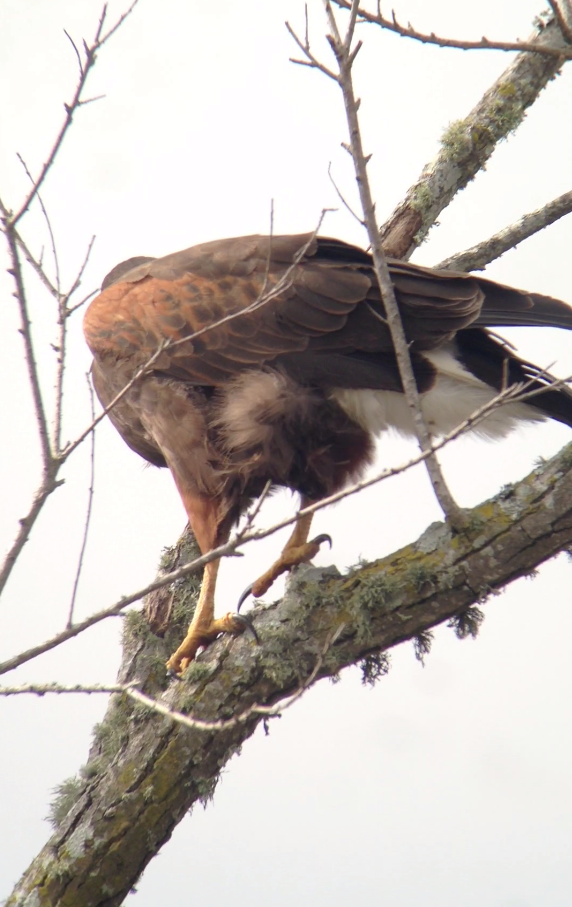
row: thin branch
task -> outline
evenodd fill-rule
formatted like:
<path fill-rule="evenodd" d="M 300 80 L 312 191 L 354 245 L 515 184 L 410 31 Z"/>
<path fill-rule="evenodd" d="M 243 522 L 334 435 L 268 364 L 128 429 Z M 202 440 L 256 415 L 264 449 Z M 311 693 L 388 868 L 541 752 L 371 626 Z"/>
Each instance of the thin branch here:
<path fill-rule="evenodd" d="M 79 68 L 80 76 L 81 77 L 83 69 L 81 57 L 80 53 L 75 42 L 69 33 L 64 28 L 64 33 L 70 42 L 75 53 L 78 63 Z"/>
<path fill-rule="evenodd" d="M 100 48 L 104 46 L 115 33 L 123 24 L 126 19 L 130 16 L 137 4 L 139 0 L 133 0 L 133 1 L 126 11 L 122 14 L 116 22 L 104 36 L 100 39 L 99 44 Z M 101 22 L 101 28 L 103 28 L 103 21 L 105 17 L 107 6 L 106 4 L 103 11 Z"/>
<path fill-rule="evenodd" d="M 41 390 L 28 310 L 28 304 L 23 279 L 22 268 L 18 252 L 18 248 L 13 229 L 11 223 L 4 221 L 5 230 L 12 266 L 9 272 L 14 278 L 16 289 L 15 296 L 19 305 L 21 325 L 20 331 L 23 337 L 27 370 L 33 399 L 36 419 L 41 446 L 44 474 L 52 469 L 52 454 L 43 398 Z"/>
<path fill-rule="evenodd" d="M 305 54 L 306 59 L 290 58 L 290 62 L 300 65 L 315 68 L 320 71 L 333 81 L 337 82 L 338 78 L 336 74 L 317 59 L 313 54 L 310 48 L 308 33 L 307 6 L 306 9 L 306 24 L 305 39 L 302 41 L 290 25 L 288 21 L 285 22 L 286 29 L 300 49 Z"/>
<path fill-rule="evenodd" d="M 73 306 L 67 308 L 67 316 L 69 317 L 86 304 L 90 300 L 101 291 L 98 289 L 96 289 L 91 291 L 77 303 Z"/>
<path fill-rule="evenodd" d="M 47 226 L 51 247 L 54 264 L 56 278 L 55 285 L 58 302 L 61 298 L 61 285 L 59 263 L 54 234 L 49 216 L 44 204 L 41 196 L 38 191 L 36 196 L 38 200 L 43 216 Z M 34 181 L 30 171 L 26 163 L 21 154 L 17 152 L 16 155 L 33 187 Z"/>
<path fill-rule="evenodd" d="M 96 434 L 93 430 L 91 437 L 90 466 L 90 482 L 88 492 L 88 499 L 81 546 L 77 566 L 72 592 L 67 624 L 67 629 L 71 628 L 73 624 L 73 617 L 78 588 L 83 566 L 91 519 L 94 495 L 95 469 L 95 438 Z M 95 419 L 95 400 L 93 387 L 90 374 L 86 373 L 86 379 L 89 391 L 92 419 Z"/>
<path fill-rule="evenodd" d="M 56 349 L 57 355 L 57 362 L 53 432 L 53 445 L 56 456 L 61 454 L 61 441 L 63 421 L 64 385 L 65 372 L 67 359 L 66 354 L 67 332 L 69 309 L 69 300 L 78 288 L 89 259 L 95 238 L 91 237 L 84 259 L 68 293 L 59 297 L 58 316 L 59 337 Z M 92 406 L 92 417 L 96 416 Z"/>
<path fill-rule="evenodd" d="M 33 269 L 50 294 L 58 299 L 58 290 L 46 275 L 41 258 L 39 260 L 35 258 L 19 232 L 14 228 L 12 228 L 15 239 L 18 246 L 21 250 L 26 260 Z M 0 197 L 0 213 L 2 216 L 2 232 L 6 233 L 6 228 L 5 224 L 9 221 L 13 214 Z"/>
<path fill-rule="evenodd" d="M 506 227 L 486 240 L 464 251 L 449 257 L 438 264 L 435 268 L 465 271 L 482 270 L 489 263 L 515 247 L 519 243 L 572 212 L 572 191 L 563 194 L 540 208 L 524 215 L 516 222 Z"/>
<path fill-rule="evenodd" d="M 40 696 L 48 694 L 123 694 L 137 703 L 145 705 L 149 710 L 166 717 L 178 724 L 193 730 L 212 731 L 224 731 L 246 722 L 254 716 L 263 716 L 267 718 L 278 717 L 300 699 L 313 683 L 322 667 L 327 654 L 346 627 L 346 623 L 340 622 L 329 635 L 316 660 L 314 667 L 304 682 L 300 684 L 294 693 L 283 700 L 279 705 L 269 706 L 258 704 L 252 705 L 229 719 L 207 721 L 193 717 L 173 709 L 156 699 L 145 694 L 139 688 L 141 682 L 135 681 L 126 684 L 92 685 L 80 685 L 67 686 L 56 683 L 40 684 L 25 684 L 17 686 L 0 686 L 0 696 L 8 697 L 16 695 L 33 694 Z"/>
<path fill-rule="evenodd" d="M 405 396 L 412 414 L 414 426 L 421 450 L 428 453 L 426 465 L 437 499 L 447 518 L 455 528 L 460 529 L 464 522 L 462 512 L 451 495 L 437 460 L 433 453 L 433 443 L 425 421 L 409 352 L 409 348 L 395 297 L 393 285 L 383 250 L 367 173 L 368 158 L 364 154 L 359 123 L 358 106 L 353 89 L 352 68 L 358 46 L 354 52 L 350 49 L 357 17 L 358 0 L 353 0 L 348 28 L 345 38 L 341 39 L 330 2 L 326 0 L 325 7 L 332 33 L 328 38 L 336 59 L 339 70 L 338 82 L 342 91 L 349 131 L 351 152 L 377 279 L 383 302 Z"/>
<path fill-rule="evenodd" d="M 21 552 L 29 538 L 32 529 L 46 501 L 56 488 L 63 484 L 63 480 L 57 480 L 57 471 L 60 467 L 56 464 L 53 471 L 44 476 L 44 480 L 35 493 L 31 507 L 26 516 L 19 520 L 19 529 L 13 543 L 6 556 L 0 570 L 0 595 L 8 580 Z"/>
<path fill-rule="evenodd" d="M 562 10 L 559 3 L 554 0 L 548 0 L 549 5 L 557 21 L 563 37 L 568 44 L 572 44 L 572 30 L 565 14 Z M 572 14 L 568 8 L 567 12 L 569 18 L 572 18 Z"/>
<path fill-rule="evenodd" d="M 108 6 L 104 4 L 93 40 L 89 46 L 84 42 L 85 59 L 82 63 L 77 47 L 72 42 L 80 63 L 80 76 L 72 99 L 69 104 L 64 104 L 66 114 L 62 125 L 46 161 L 42 167 L 38 176 L 33 182 L 33 187 L 15 215 L 11 219 L 10 223 L 14 227 L 28 210 L 32 202 L 36 197 L 40 188 L 53 164 L 72 122 L 74 114 L 81 105 L 83 92 L 89 75 L 96 62 L 96 53 L 118 29 L 137 4 L 138 0 L 134 0 L 129 8 L 106 34 L 102 35 Z"/>
<path fill-rule="evenodd" d="M 328 167 L 328 176 L 340 200 L 347 210 L 363 228 L 365 225 L 364 220 L 357 214 L 349 204 L 341 192 L 336 183 L 331 171 L 332 166 L 330 161 Z"/>
<path fill-rule="evenodd" d="M 464 50 L 497 50 L 507 52 L 530 52 L 542 54 L 558 58 L 572 58 L 572 50 L 560 49 L 548 46 L 538 45 L 531 41 L 502 41 L 490 40 L 484 36 L 478 41 L 463 40 L 438 36 L 434 32 L 428 33 L 418 32 L 409 22 L 406 26 L 399 23 L 393 11 L 391 19 L 383 16 L 378 1 L 378 13 L 372 13 L 363 9 L 359 9 L 357 14 L 360 21 L 378 25 L 383 29 L 390 31 L 402 37 L 413 39 L 422 43 L 435 45 L 444 48 L 452 48 Z M 348 10 L 352 9 L 353 4 L 346 0 L 332 0 L 335 4 L 341 8 Z M 550 3 L 553 9 L 557 4 Z"/>
<path fill-rule="evenodd" d="M 236 535 L 237 539 L 241 539 L 245 537 L 251 529 L 258 514 L 265 500 L 269 494 L 272 488 L 272 480 L 268 479 L 261 493 L 253 508 L 247 513 L 244 525 Z"/>

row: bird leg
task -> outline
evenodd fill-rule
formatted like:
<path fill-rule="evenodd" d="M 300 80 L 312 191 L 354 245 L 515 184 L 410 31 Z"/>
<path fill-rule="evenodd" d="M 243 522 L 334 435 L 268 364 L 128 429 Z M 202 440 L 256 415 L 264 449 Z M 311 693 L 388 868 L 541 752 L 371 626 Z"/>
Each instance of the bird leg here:
<path fill-rule="evenodd" d="M 217 575 L 221 559 L 210 561 L 205 567 L 202 585 L 194 615 L 188 629 L 186 637 L 167 663 L 167 668 L 170 672 L 180 677 L 194 658 L 199 648 L 207 645 L 221 633 L 226 632 L 236 635 L 243 632 L 249 625 L 249 621 L 237 614 L 230 612 L 218 619 L 214 619 L 214 598 Z"/>
<path fill-rule="evenodd" d="M 280 556 L 271 567 L 246 589 L 240 599 L 238 609 L 250 593 L 256 598 L 264 594 L 281 574 L 303 563 L 308 563 L 315 557 L 324 541 L 328 541 L 331 547 L 331 539 L 329 535 L 323 534 L 309 541 L 308 537 L 313 519 L 313 513 L 302 515 L 297 521 L 293 531 Z M 310 499 L 302 498 L 301 510 L 313 503 Z"/>

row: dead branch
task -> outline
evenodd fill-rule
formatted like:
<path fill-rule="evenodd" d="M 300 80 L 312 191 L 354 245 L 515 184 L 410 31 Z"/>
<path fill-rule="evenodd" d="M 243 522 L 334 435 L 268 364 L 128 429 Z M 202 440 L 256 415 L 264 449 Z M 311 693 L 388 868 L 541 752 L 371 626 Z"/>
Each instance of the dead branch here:
<path fill-rule="evenodd" d="M 460 530 L 464 521 L 463 514 L 451 495 L 439 464 L 433 452 L 433 444 L 422 411 L 407 342 L 377 224 L 367 171 L 368 159 L 364 153 L 358 115 L 359 102 L 355 98 L 352 76 L 352 67 L 360 48 L 359 42 L 352 50 L 353 37 L 358 13 L 358 0 L 352 2 L 349 22 L 345 36 L 341 37 L 331 5 L 327 0 L 325 6 L 331 32 L 327 37 L 334 54 L 338 69 L 337 80 L 343 96 L 350 139 L 349 149 L 353 160 L 358 188 L 376 274 L 397 361 L 404 393 L 411 411 L 415 430 L 422 452 L 429 452 L 425 462 L 436 497 L 444 513 L 453 526 Z"/>
<path fill-rule="evenodd" d="M 45 162 L 38 175 L 33 182 L 32 188 L 15 215 L 10 218 L 9 226 L 14 228 L 30 207 L 54 162 L 73 120 L 73 116 L 82 104 L 87 103 L 83 99 L 83 94 L 89 75 L 95 64 L 97 53 L 120 27 L 136 6 L 138 0 L 133 0 L 132 4 L 110 29 L 105 35 L 103 33 L 107 12 L 107 4 L 103 6 L 94 37 L 90 45 L 83 43 L 84 59 L 82 60 L 76 46 L 72 43 L 75 49 L 80 67 L 80 76 L 73 96 L 70 102 L 64 104 L 66 114 L 63 123 Z"/>
<path fill-rule="evenodd" d="M 93 506 L 95 483 L 95 440 L 96 434 L 94 430 L 91 435 L 90 466 L 90 475 L 86 511 L 81 544 L 72 591 L 66 628 L 69 629 L 73 626 L 73 621 L 74 609 L 86 551 Z M 95 418 L 95 396 L 90 374 L 88 372 L 86 379 L 89 391 L 92 420 Z"/>
<path fill-rule="evenodd" d="M 422 33 L 417 30 L 409 23 L 405 26 L 398 21 L 393 10 L 391 18 L 384 17 L 381 11 L 381 4 L 378 0 L 376 14 L 360 8 L 358 12 L 359 21 L 378 25 L 382 28 L 403 37 L 444 48 L 452 48 L 464 50 L 495 50 L 507 52 L 530 52 L 549 56 L 558 59 L 572 59 L 572 48 L 559 49 L 548 45 L 540 45 L 532 41 L 506 41 L 490 40 L 484 36 L 478 41 L 463 40 L 438 36 L 433 32 L 429 33 Z M 569 43 L 570 39 L 566 30 L 562 28 L 563 20 L 557 3 L 549 1 L 565 38 Z M 347 0 L 332 0 L 341 9 L 351 10 L 352 4 Z"/>

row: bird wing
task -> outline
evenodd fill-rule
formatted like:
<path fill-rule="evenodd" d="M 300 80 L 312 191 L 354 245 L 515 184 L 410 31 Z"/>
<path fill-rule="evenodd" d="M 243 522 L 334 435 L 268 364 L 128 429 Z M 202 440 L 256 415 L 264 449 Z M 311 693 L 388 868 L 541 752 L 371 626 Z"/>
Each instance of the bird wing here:
<path fill-rule="evenodd" d="M 88 343 L 99 360 L 129 361 L 138 367 L 163 346 L 153 365 L 153 371 L 198 385 L 218 387 L 246 368 L 276 365 L 303 381 L 324 386 L 402 389 L 385 313 L 370 256 L 363 250 L 334 239 L 305 234 L 292 236 L 250 236 L 207 243 L 157 259 L 136 258 L 117 266 L 106 279 L 103 292 L 89 307 L 84 324 Z M 477 326 L 551 324 L 572 328 L 572 308 L 557 300 L 512 289 L 470 274 L 435 270 L 399 261 L 388 262 L 420 391 L 431 385 L 435 369 L 421 354 L 453 338 L 458 331 Z"/>

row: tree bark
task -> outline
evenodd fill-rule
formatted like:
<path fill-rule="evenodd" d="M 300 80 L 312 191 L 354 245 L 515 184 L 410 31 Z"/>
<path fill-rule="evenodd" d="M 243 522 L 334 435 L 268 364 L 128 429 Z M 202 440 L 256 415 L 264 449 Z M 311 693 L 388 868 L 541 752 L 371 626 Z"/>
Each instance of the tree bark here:
<path fill-rule="evenodd" d="M 341 576 L 333 569 L 302 568 L 281 602 L 254 612 L 260 647 L 247 636 L 217 641 L 191 666 L 183 682 L 172 681 L 163 694 L 164 660 L 172 642 L 152 636 L 145 619 L 136 612 L 128 621 L 120 682 L 138 677 L 145 691 L 155 693 L 171 708 L 204 720 L 228 719 L 258 704 L 274 704 L 303 686 L 319 663 L 316 679 L 337 674 L 344 667 L 361 662 L 366 680 L 372 681 L 385 671 L 383 652 L 402 641 L 416 638 L 441 622 L 457 617 L 457 630 L 471 626 L 471 610 L 514 579 L 531 574 L 544 561 L 572 545 L 572 445 L 547 464 L 468 513 L 467 529 L 454 537 L 445 525 L 436 522 L 415 542 L 394 554 Z M 194 803 L 211 798 L 222 768 L 265 717 L 256 713 L 224 730 L 191 730 L 114 695 L 83 773 L 68 801 L 59 803 L 60 826 L 15 888 L 5 907 L 118 907 L 147 865 Z M 193 577 L 171 588 L 173 615 L 184 622 L 190 601 L 196 597 L 197 579 Z M 165 567 L 172 568 L 190 555 L 188 537 L 181 540 Z M 337 639 L 324 655 L 324 645 L 337 629 Z"/>
<path fill-rule="evenodd" d="M 388 256 L 408 259 L 458 192 L 466 186 L 486 164 L 499 142 L 515 131 L 525 117 L 527 108 L 534 103 L 542 90 L 559 73 L 564 61 L 557 58 L 526 52 L 518 55 L 486 93 L 466 118 L 450 124 L 441 139 L 441 149 L 435 160 L 427 164 L 417 180 L 380 230 L 385 252 Z M 557 23 L 553 19 L 532 35 L 529 41 L 558 48 L 568 48 Z"/>

